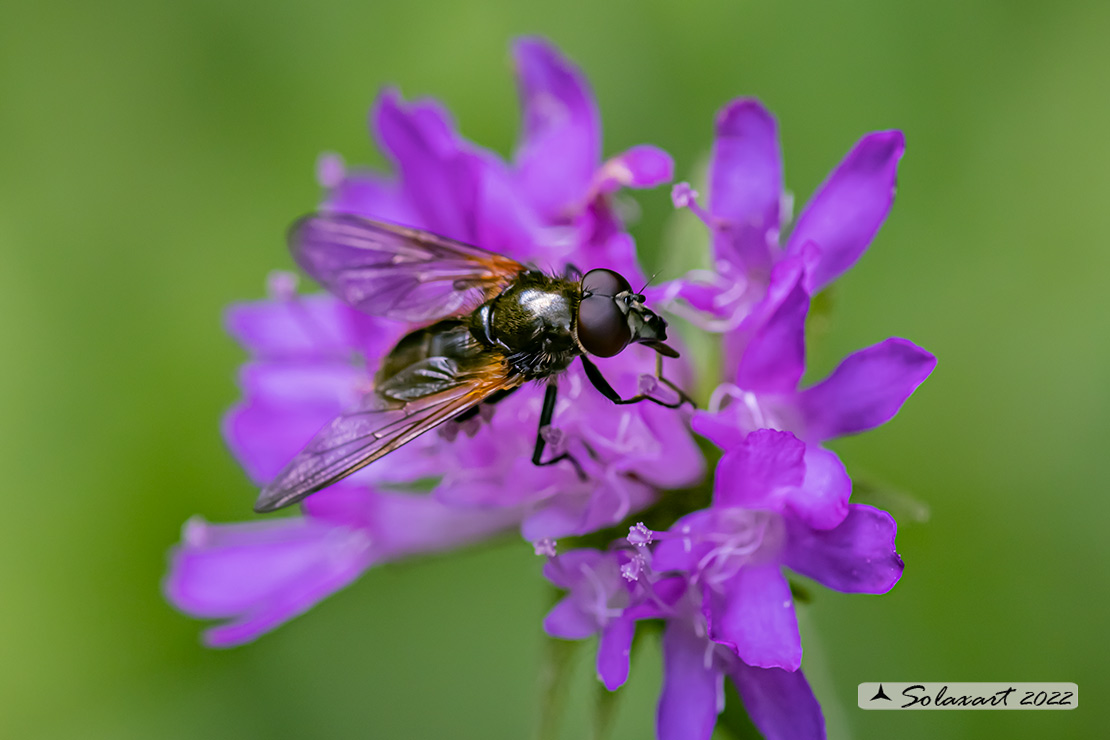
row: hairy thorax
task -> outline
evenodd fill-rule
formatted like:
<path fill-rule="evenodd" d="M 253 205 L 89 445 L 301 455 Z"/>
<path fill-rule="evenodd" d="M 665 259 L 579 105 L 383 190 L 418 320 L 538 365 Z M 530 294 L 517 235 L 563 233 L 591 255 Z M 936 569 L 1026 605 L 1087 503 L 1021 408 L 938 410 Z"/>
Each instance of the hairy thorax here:
<path fill-rule="evenodd" d="M 580 297 L 577 283 L 549 276 L 539 271 L 527 271 L 499 295 L 479 308 L 471 317 L 471 331 L 482 342 L 501 348 L 514 372 L 528 379 L 541 378 L 564 370 L 580 352 L 574 332 L 575 315 Z"/>

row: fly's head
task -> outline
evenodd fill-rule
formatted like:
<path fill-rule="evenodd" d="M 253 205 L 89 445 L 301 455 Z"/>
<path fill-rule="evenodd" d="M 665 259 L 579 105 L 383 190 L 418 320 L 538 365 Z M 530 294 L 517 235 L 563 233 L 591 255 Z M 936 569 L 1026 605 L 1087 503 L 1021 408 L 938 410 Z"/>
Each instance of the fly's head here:
<path fill-rule="evenodd" d="M 581 300 L 579 305 L 576 326 L 578 341 L 587 353 L 601 357 L 615 356 L 631 343 L 636 342 L 646 345 L 665 356 L 678 357 L 678 352 L 665 344 L 667 324 L 664 319 L 644 305 L 644 296 L 633 292 L 627 280 L 616 272 L 605 269 L 593 269 L 581 278 Z"/>

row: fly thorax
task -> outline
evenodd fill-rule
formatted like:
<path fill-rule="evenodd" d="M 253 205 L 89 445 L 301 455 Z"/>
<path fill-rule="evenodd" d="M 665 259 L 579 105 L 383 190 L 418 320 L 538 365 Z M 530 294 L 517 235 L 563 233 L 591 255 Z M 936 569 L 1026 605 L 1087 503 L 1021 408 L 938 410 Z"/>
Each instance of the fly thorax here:
<path fill-rule="evenodd" d="M 506 352 L 512 364 L 523 374 L 533 377 L 542 377 L 565 369 L 578 351 L 572 330 L 573 320 L 572 296 L 561 286 L 546 276 L 527 276 L 508 288 L 489 305 L 489 311 L 484 323 L 489 338 Z"/>

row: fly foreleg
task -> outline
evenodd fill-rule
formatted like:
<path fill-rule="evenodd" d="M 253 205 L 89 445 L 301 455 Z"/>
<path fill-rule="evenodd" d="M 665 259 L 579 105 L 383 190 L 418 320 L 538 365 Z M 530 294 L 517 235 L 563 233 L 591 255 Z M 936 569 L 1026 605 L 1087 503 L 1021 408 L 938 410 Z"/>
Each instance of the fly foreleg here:
<path fill-rule="evenodd" d="M 580 478 L 584 481 L 588 478 L 580 463 L 569 453 L 564 452 L 546 461 L 541 460 L 546 447 L 547 441 L 544 435 L 545 429 L 549 429 L 552 420 L 557 397 L 557 383 L 551 379 L 546 388 L 532 460 L 533 464 L 540 466 L 552 465 L 563 460 L 568 460 L 575 468 Z"/>
<path fill-rule="evenodd" d="M 640 393 L 628 399 L 621 398 L 619 394 L 604 377 L 597 366 L 585 355 L 580 356 L 587 377 L 595 388 L 615 404 L 622 405 L 632 404 L 647 400 L 667 408 L 680 408 L 685 402 L 696 408 L 696 404 L 685 392 L 672 382 L 663 376 L 662 365 L 663 356 L 657 353 L 656 360 L 656 377 L 660 383 L 664 384 L 676 393 L 678 397 L 677 402 L 668 402 L 644 393 Z"/>

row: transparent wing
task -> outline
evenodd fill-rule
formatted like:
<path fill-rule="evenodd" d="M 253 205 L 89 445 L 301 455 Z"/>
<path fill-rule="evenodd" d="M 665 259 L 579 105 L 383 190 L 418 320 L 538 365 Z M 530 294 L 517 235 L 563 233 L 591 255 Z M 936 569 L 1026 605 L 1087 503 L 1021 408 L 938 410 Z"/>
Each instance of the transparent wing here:
<path fill-rule="evenodd" d="M 286 507 L 364 467 L 477 404 L 497 391 L 516 387 L 522 382 L 519 376 L 509 377 L 499 361 L 481 370 L 457 377 L 444 374 L 437 380 L 431 377 L 438 371 L 431 369 L 424 388 L 429 394 L 405 400 L 387 399 L 375 393 L 368 394 L 360 406 L 336 418 L 313 439 L 260 494 L 254 510 L 263 513 Z"/>
<path fill-rule="evenodd" d="M 472 309 L 507 286 L 525 267 L 512 259 L 424 231 L 365 219 L 349 214 L 319 213 L 304 217 L 294 224 L 289 233 L 290 248 L 297 263 L 332 293 L 349 304 L 368 314 L 416 323 L 423 323 Z"/>

